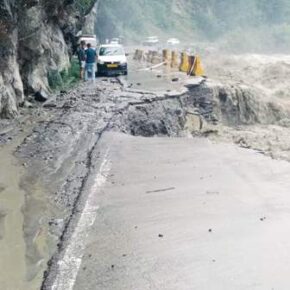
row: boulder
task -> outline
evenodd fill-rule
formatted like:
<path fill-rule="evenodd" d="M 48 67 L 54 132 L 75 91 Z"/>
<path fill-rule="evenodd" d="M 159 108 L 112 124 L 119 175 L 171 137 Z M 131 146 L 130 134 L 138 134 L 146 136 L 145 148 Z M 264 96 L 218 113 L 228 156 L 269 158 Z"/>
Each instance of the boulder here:
<path fill-rule="evenodd" d="M 45 90 L 41 89 L 35 93 L 35 100 L 39 102 L 46 102 L 48 100 L 49 96 Z"/>

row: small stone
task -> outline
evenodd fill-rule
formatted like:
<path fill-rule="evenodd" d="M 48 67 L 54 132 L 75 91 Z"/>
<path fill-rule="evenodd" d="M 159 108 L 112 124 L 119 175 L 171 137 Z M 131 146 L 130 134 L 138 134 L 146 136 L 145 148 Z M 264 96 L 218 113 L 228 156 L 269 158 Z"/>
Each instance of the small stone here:
<path fill-rule="evenodd" d="M 158 236 L 159 238 L 163 238 L 165 236 L 163 234 L 159 234 Z"/>
<path fill-rule="evenodd" d="M 111 265 L 111 269 L 114 269 L 115 267 L 115 265 Z"/>
<path fill-rule="evenodd" d="M 45 108 L 53 108 L 57 107 L 57 104 L 53 102 L 47 102 L 42 106 Z"/>
<path fill-rule="evenodd" d="M 212 229 L 207 230 L 211 233 L 212 231 Z"/>
<path fill-rule="evenodd" d="M 40 102 L 44 102 L 48 100 L 48 94 L 42 89 L 41 89 L 37 92 L 36 92 L 34 96 L 35 96 L 35 100 Z"/>
<path fill-rule="evenodd" d="M 178 82 L 179 80 L 179 78 L 175 77 L 177 78 L 172 78 L 172 82 Z"/>
<path fill-rule="evenodd" d="M 26 100 L 25 102 L 24 100 L 23 107 L 26 108 L 33 108 L 34 106 L 32 103 Z"/>

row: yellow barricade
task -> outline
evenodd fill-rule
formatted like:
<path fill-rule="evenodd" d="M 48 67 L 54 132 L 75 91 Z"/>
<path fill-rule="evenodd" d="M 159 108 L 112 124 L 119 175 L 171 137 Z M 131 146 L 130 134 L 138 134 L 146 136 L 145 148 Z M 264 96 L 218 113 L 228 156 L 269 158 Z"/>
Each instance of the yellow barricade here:
<path fill-rule="evenodd" d="M 185 52 L 184 51 L 181 55 L 181 63 L 179 69 L 182 72 L 186 72 L 187 74 L 190 69 L 189 57 L 187 53 Z"/>
<path fill-rule="evenodd" d="M 172 51 L 171 58 L 171 67 L 173 68 L 177 68 L 179 63 L 178 62 L 178 51 Z"/>
<path fill-rule="evenodd" d="M 187 70 L 188 75 L 193 76 L 204 76 L 204 72 L 203 68 L 201 64 L 201 60 L 199 56 L 190 56 L 189 59 L 190 67 L 188 71 Z"/>
<path fill-rule="evenodd" d="M 163 52 L 163 62 L 165 62 L 165 65 L 170 65 L 171 63 L 171 51 L 167 49 L 164 49 Z"/>
<path fill-rule="evenodd" d="M 195 76 L 204 76 L 205 73 L 201 63 L 201 58 L 198 56 L 196 56 L 196 64 L 194 72 L 195 72 Z"/>

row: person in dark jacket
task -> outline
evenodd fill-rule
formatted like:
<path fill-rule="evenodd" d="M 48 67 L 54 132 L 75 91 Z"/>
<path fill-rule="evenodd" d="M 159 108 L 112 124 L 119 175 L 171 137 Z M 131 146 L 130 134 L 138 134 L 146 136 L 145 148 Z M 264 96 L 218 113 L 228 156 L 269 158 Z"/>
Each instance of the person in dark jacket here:
<path fill-rule="evenodd" d="M 85 48 L 86 44 L 85 41 L 81 41 L 79 50 L 78 51 L 78 57 L 80 68 L 80 79 L 83 80 L 84 78 L 84 74 L 86 62 L 86 55 Z"/>
<path fill-rule="evenodd" d="M 94 81 L 95 80 L 96 64 L 96 59 L 97 53 L 96 55 L 96 50 L 92 48 L 90 43 L 88 43 L 87 46 L 87 48 L 85 52 L 86 53 L 86 57 L 85 74 L 85 79 L 86 81 L 90 79 Z"/>

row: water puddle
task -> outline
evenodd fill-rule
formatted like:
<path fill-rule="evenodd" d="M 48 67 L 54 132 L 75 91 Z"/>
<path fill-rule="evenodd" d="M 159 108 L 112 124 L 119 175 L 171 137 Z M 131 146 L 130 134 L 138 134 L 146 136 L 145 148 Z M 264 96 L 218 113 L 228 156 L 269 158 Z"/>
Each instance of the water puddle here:
<path fill-rule="evenodd" d="M 40 288 L 47 259 L 48 259 L 48 238 L 47 223 L 43 219 L 47 204 L 44 197 L 44 192 L 39 184 L 32 180 L 24 181 L 30 185 L 31 194 L 27 194 L 27 187 L 23 188 L 23 177 L 25 173 L 25 169 L 13 155 L 16 146 L 0 146 L 0 250 L 0 288 L 4 290 L 35 290 Z"/>

